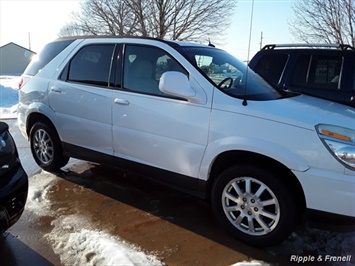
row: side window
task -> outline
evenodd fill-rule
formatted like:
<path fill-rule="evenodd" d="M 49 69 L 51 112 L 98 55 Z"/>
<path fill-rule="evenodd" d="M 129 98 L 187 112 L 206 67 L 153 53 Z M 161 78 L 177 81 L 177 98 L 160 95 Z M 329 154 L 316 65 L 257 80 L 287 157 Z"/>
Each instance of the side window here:
<path fill-rule="evenodd" d="M 62 41 L 57 41 L 47 44 L 42 50 L 39 55 L 35 55 L 37 56 L 36 60 L 32 60 L 28 66 L 25 71 L 25 74 L 34 76 L 35 75 L 43 68 L 54 58 L 60 53 L 69 45 L 75 40 L 64 40 Z"/>
<path fill-rule="evenodd" d="M 341 75 L 342 61 L 343 63 L 342 57 L 338 56 L 313 56 L 312 61 L 310 68 L 310 72 L 309 76 L 308 83 L 312 84 L 316 87 L 326 89 L 338 89 L 338 85 L 340 80 Z"/>
<path fill-rule="evenodd" d="M 124 63 L 123 86 L 126 89 L 132 91 L 155 95 L 164 95 L 159 89 L 159 81 L 162 74 L 167 71 L 178 71 L 187 74 L 187 72 L 183 69 L 179 63 L 163 50 L 156 48 L 147 46 L 135 45 L 126 45 L 124 56 Z"/>
<path fill-rule="evenodd" d="M 298 59 L 292 80 L 292 85 L 309 88 L 320 89 L 324 89 L 335 90 L 339 88 L 339 84 L 341 77 L 341 71 L 343 63 L 343 58 L 340 56 L 332 56 L 314 55 L 312 56 L 302 56 Z"/>
<path fill-rule="evenodd" d="M 285 54 L 276 54 L 274 55 L 264 55 L 260 60 L 256 66 L 255 71 L 257 73 L 263 77 L 266 80 L 271 83 L 275 84 L 279 84 L 280 82 L 281 76 L 283 72 L 287 62 L 289 55 Z"/>
<path fill-rule="evenodd" d="M 104 86 L 108 86 L 109 77 L 112 57 L 114 49 L 114 45 L 104 44 L 106 45 L 91 45 L 83 47 L 71 60 L 61 75 L 61 79 L 66 81 L 77 82 L 86 84 Z"/>
<path fill-rule="evenodd" d="M 309 55 L 305 55 L 298 57 L 295 66 L 295 68 L 291 75 L 292 75 L 291 82 L 291 86 L 300 87 L 307 87 L 307 80 L 309 71 L 309 67 L 311 56 Z"/>

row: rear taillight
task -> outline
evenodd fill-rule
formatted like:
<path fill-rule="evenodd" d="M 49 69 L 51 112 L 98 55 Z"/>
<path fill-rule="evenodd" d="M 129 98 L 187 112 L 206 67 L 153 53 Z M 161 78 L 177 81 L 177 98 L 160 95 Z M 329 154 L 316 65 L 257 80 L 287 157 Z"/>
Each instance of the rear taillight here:
<path fill-rule="evenodd" d="M 32 78 L 29 76 L 21 76 L 21 78 L 18 84 L 18 89 L 20 89 Z"/>
<path fill-rule="evenodd" d="M 18 89 L 22 89 L 20 88 L 22 87 L 24 83 L 24 79 L 22 76 L 21 78 L 18 85 Z"/>

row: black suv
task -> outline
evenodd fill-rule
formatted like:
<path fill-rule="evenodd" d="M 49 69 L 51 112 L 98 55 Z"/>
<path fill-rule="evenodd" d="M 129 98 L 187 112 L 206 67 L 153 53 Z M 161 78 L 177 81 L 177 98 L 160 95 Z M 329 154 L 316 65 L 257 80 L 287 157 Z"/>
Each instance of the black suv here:
<path fill-rule="evenodd" d="M 8 130 L 8 126 L 5 122 L 0 122 L 0 233 L 4 232 L 18 220 L 23 212 L 28 192 L 28 178 L 20 162 L 16 146 L 14 141 Z"/>
<path fill-rule="evenodd" d="M 355 107 L 355 48 L 348 45 L 324 44 L 326 45 L 304 44 L 289 44 L 279 45 L 271 44 L 263 47 L 252 59 L 249 64 L 252 69 L 277 88 L 285 90 L 298 92 L 337 102 Z"/>

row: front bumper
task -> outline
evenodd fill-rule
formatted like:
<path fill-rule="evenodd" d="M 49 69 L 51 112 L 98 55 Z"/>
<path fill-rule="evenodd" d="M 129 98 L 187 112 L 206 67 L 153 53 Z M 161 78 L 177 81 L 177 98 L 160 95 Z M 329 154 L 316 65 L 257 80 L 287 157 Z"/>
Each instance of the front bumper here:
<path fill-rule="evenodd" d="M 27 199 L 28 189 L 28 177 L 20 163 L 18 165 L 4 175 L 5 176 L 0 176 L 0 233 L 5 231 L 15 223 L 21 216 L 24 210 L 25 204 Z"/>
<path fill-rule="evenodd" d="M 298 178 L 303 189 L 306 201 L 307 208 L 314 211 L 332 214 L 346 218 L 343 222 L 348 223 L 349 219 L 355 221 L 355 171 L 348 172 L 344 171 L 344 173 L 334 172 L 321 169 L 310 168 L 310 169 L 304 172 L 293 171 Z"/>

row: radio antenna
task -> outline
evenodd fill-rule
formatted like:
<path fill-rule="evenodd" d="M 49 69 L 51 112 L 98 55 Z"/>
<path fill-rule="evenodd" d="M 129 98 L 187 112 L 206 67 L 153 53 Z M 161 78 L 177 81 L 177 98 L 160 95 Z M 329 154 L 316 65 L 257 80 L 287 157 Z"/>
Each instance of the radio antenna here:
<path fill-rule="evenodd" d="M 254 0 L 252 0 L 252 6 L 251 13 L 250 26 L 249 39 L 248 48 L 247 63 L 249 63 L 250 57 L 251 38 L 252 34 L 253 16 L 254 10 Z M 247 65 L 246 74 L 246 78 L 244 94 L 243 106 L 247 106 L 248 105 L 246 97 L 247 93 L 248 78 L 248 74 L 249 68 Z"/>

